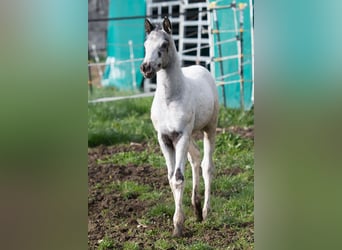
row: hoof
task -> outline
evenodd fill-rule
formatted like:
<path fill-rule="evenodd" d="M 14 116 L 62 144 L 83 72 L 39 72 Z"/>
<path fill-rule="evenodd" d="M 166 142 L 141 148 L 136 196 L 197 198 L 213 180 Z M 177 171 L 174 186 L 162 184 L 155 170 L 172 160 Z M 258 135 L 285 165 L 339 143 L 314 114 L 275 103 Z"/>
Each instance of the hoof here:
<path fill-rule="evenodd" d="M 199 220 L 199 222 L 203 221 L 202 209 L 201 208 L 201 203 L 199 199 L 196 199 L 195 203 L 193 205 L 194 212 L 196 216 L 198 222 Z"/>
<path fill-rule="evenodd" d="M 174 224 L 173 237 L 181 237 L 183 234 L 183 227 L 185 219 L 183 212 L 182 211 L 177 214 L 174 215 Z"/>
<path fill-rule="evenodd" d="M 203 220 L 206 220 L 207 217 L 209 212 L 209 208 L 208 210 L 203 210 Z"/>
<path fill-rule="evenodd" d="M 177 227 L 179 228 L 175 228 L 173 231 L 173 232 L 172 236 L 176 238 L 182 237 L 183 235 L 183 231 L 181 227 Z"/>
<path fill-rule="evenodd" d="M 198 223 L 199 222 L 203 221 L 203 219 L 202 210 L 195 207 L 194 210 Z"/>

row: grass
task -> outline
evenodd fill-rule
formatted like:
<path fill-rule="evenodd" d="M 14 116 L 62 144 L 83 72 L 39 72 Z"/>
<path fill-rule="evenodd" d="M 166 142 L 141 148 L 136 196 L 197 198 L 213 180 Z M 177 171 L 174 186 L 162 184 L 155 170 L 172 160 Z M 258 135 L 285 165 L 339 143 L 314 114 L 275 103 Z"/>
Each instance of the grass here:
<path fill-rule="evenodd" d="M 186 178 L 183 203 L 186 218 L 185 227 L 191 229 L 192 237 L 174 240 L 168 231 L 152 229 L 156 217 L 162 219 L 168 226 L 172 226 L 172 218 L 174 211 L 174 203 L 170 188 L 157 190 L 148 185 L 139 184 L 133 181 L 115 181 L 103 188 L 104 192 L 119 192 L 124 199 L 138 199 L 142 201 L 154 201 L 146 214 L 137 220 L 148 227 L 141 236 L 151 241 L 155 249 L 253 249 L 254 243 L 254 140 L 232 133 L 225 131 L 217 135 L 214 157 L 215 167 L 215 173 L 212 185 L 212 192 L 210 220 L 200 223 L 196 222 L 191 207 L 191 166 L 187 165 L 185 174 Z M 98 159 L 98 164 L 136 165 L 147 164 L 157 168 L 165 167 L 164 157 L 154 150 L 158 145 L 155 132 L 150 121 L 150 109 L 153 98 L 143 98 L 113 102 L 93 104 L 88 104 L 88 147 L 95 147 L 102 144 L 106 145 L 125 144 L 132 142 L 147 142 L 147 147 L 140 152 L 120 152 L 103 159 Z M 231 126 L 250 127 L 254 125 L 254 111 L 242 112 L 238 110 L 232 110 L 221 107 L 218 124 L 219 128 L 227 128 Z M 105 238 L 100 244 L 98 249 L 109 249 L 114 246 L 113 239 Z M 124 249 L 140 249 L 138 243 L 131 240 L 120 246 Z M 200 182 L 200 191 L 202 198 L 204 191 L 203 180 Z M 111 96 L 104 91 L 96 96 Z M 201 149 L 203 143 L 199 141 L 199 146 Z M 210 240 L 204 238 L 209 234 Z M 102 188 L 100 184 L 94 187 Z M 229 237 L 229 244 L 226 242 Z"/>
<path fill-rule="evenodd" d="M 154 247 L 156 248 L 154 249 L 166 250 L 172 248 L 172 244 L 167 240 L 163 239 L 160 239 L 156 241 Z"/>
<path fill-rule="evenodd" d="M 110 145 L 120 143 L 127 143 L 135 140 L 136 142 L 146 140 L 154 135 L 154 130 L 151 125 L 150 116 L 150 107 L 152 103 L 152 98 L 145 98 L 143 99 L 133 99 L 114 102 L 96 103 L 92 103 L 88 104 L 88 146 L 93 147 L 101 144 Z M 108 97 L 118 95 L 128 95 L 127 91 L 119 94 L 112 89 L 98 89 L 89 99 L 95 99 L 101 97 Z"/>
<path fill-rule="evenodd" d="M 239 110 L 228 109 L 221 107 L 218 122 L 218 127 L 240 126 L 244 127 L 248 126 L 246 127 L 254 125 L 254 109 L 253 109 L 249 111 L 242 112 Z"/>
<path fill-rule="evenodd" d="M 143 100 L 137 100 L 137 99 L 125 101 L 112 102 L 92 104 L 88 104 L 88 144 L 90 147 L 102 144 L 106 145 L 110 145 L 118 143 L 126 143 L 132 141 L 137 141 L 135 142 L 146 140 L 152 136 L 154 131 L 151 125 L 149 110 L 152 102 L 151 98 L 146 98 Z"/>
<path fill-rule="evenodd" d="M 107 236 L 99 243 L 99 245 L 98 250 L 104 250 L 112 248 L 114 244 L 114 241 Z"/>
<path fill-rule="evenodd" d="M 165 217 L 172 218 L 174 212 L 173 203 L 172 205 L 169 201 L 168 203 L 160 203 L 152 207 L 150 211 L 148 213 L 148 217 L 152 218 L 155 217 Z"/>
<path fill-rule="evenodd" d="M 154 154 L 148 147 L 147 149 L 141 152 L 122 152 L 118 153 L 111 157 L 109 157 L 105 159 L 98 159 L 98 163 L 104 164 L 108 164 L 108 163 L 125 165 L 128 164 L 133 164 L 138 165 L 144 163 L 150 164 L 151 165 L 155 167 L 160 167 L 165 166 L 165 161 L 162 155 Z"/>
<path fill-rule="evenodd" d="M 122 197 L 126 199 L 134 198 L 138 197 L 143 194 L 148 194 L 150 190 L 149 186 L 137 184 L 136 182 L 130 181 L 125 181 L 123 182 L 119 181 L 115 181 L 117 182 L 113 182 L 106 187 L 105 188 L 105 193 L 109 193 L 113 191 L 117 191 L 121 193 Z"/>
<path fill-rule="evenodd" d="M 140 249 L 138 244 L 135 242 L 127 241 L 129 242 L 125 242 L 123 246 L 123 249 L 126 250 L 136 250 Z"/>

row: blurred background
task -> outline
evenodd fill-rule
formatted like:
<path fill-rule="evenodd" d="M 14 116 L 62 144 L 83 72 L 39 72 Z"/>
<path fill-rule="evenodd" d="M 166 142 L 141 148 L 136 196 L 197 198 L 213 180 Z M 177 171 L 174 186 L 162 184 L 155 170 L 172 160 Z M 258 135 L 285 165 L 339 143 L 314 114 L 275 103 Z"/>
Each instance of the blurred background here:
<path fill-rule="evenodd" d="M 155 79 L 149 80 L 142 77 L 139 68 L 144 56 L 144 49 L 143 45 L 145 38 L 144 19 L 148 18 L 153 23 L 161 23 L 164 17 L 168 16 L 172 23 L 172 32 L 182 65 L 186 66 L 199 64 L 209 69 L 217 81 L 220 103 L 227 107 L 248 110 L 253 106 L 254 98 L 254 54 L 253 45 L 254 13 L 253 9 L 254 1 L 250 0 L 221 0 L 217 1 L 207 0 L 187 0 L 183 1 L 151 0 L 134 0 L 121 1 L 99 0 L 88 0 L 88 78 L 90 99 L 96 99 L 100 95 L 93 93 L 102 88 L 110 88 L 114 91 L 121 91 L 121 94 L 115 93 L 111 95 L 122 95 L 122 91 L 133 93 L 152 93 L 155 89 Z M 102 97 L 109 97 L 110 92 L 102 92 Z"/>

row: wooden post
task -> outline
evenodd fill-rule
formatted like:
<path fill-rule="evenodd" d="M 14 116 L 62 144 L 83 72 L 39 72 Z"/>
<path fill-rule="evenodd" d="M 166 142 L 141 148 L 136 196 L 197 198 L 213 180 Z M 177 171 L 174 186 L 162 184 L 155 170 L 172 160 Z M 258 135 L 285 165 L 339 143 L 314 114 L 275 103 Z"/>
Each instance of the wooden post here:
<path fill-rule="evenodd" d="M 90 52 L 88 48 L 88 85 L 90 94 L 93 94 L 93 90 L 92 77 L 91 71 L 90 60 Z"/>

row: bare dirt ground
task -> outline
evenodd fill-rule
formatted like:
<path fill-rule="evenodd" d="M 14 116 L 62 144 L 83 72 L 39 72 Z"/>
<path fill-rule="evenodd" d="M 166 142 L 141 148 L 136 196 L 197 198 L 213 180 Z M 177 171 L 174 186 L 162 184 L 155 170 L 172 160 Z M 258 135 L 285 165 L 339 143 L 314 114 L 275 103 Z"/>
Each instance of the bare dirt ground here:
<path fill-rule="evenodd" d="M 103 159 L 116 153 L 134 151 L 138 152 L 143 151 L 147 147 L 147 143 L 135 144 L 115 146 L 101 146 L 88 149 L 88 249 L 97 249 L 99 245 L 100 240 L 106 237 L 116 240 L 111 249 L 123 249 L 124 242 L 131 241 L 136 242 L 141 249 L 154 249 L 154 242 L 159 239 L 154 236 L 145 237 L 147 230 L 155 230 L 159 231 L 172 232 L 172 223 L 168 217 L 159 217 L 154 219 L 147 228 L 136 219 L 142 218 L 157 201 L 149 200 L 142 201 L 133 195 L 127 199 L 123 199 L 119 191 L 112 190 L 108 192 L 104 192 L 100 187 L 107 186 L 114 181 L 133 181 L 139 184 L 148 185 L 154 190 L 165 190 L 171 195 L 166 172 L 166 168 L 156 168 L 147 164 L 137 165 L 130 164 L 126 165 L 104 164 L 99 163 L 98 159 Z M 219 239 L 222 244 L 229 244 L 236 236 L 234 230 L 227 227 L 222 235 L 222 228 L 213 228 L 205 233 L 205 239 L 200 239 L 209 242 Z M 233 133 L 236 133 L 243 137 L 254 138 L 254 133 L 253 129 L 231 128 L 226 129 Z M 188 242 L 195 242 L 199 239 L 189 230 L 185 230 L 185 236 Z M 239 172 L 234 167 L 228 175 L 234 175 Z M 223 130 L 218 129 L 218 134 Z M 252 225 L 243 225 L 247 227 Z"/>

